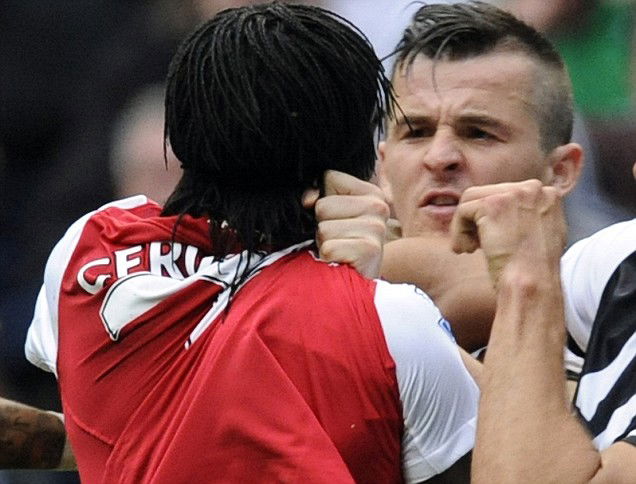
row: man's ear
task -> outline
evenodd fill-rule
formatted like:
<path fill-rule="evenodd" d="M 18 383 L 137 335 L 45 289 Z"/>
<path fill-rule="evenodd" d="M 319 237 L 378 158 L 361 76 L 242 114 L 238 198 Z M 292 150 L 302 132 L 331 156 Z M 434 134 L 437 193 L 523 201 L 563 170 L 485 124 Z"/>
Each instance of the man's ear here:
<path fill-rule="evenodd" d="M 377 183 L 384 193 L 388 203 L 392 206 L 392 192 L 390 184 L 386 175 L 386 170 L 385 155 L 386 145 L 384 141 L 383 141 L 378 144 L 378 159 L 376 163 Z"/>
<path fill-rule="evenodd" d="M 583 151 L 580 145 L 576 143 L 569 143 L 557 147 L 548 155 L 549 167 L 549 171 L 548 184 L 556 188 L 561 196 L 565 195 L 571 191 L 575 186 L 581 173 L 584 158 Z"/>

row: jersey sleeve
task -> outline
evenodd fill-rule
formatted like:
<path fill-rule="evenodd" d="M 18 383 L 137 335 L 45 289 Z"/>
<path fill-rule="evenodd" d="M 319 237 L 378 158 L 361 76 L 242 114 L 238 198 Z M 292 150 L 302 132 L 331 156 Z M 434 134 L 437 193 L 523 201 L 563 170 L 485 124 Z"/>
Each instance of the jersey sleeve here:
<path fill-rule="evenodd" d="M 471 450 L 474 444 L 478 397 L 478 387 L 465 368 L 458 349 L 448 329 L 448 324 L 430 298 L 415 286 L 404 284 L 397 285 L 378 280 L 375 301 L 390 353 L 395 361 L 398 385 L 403 408 L 404 425 L 403 448 L 403 465 L 406 482 L 420 482 L 442 472 Z"/>
<path fill-rule="evenodd" d="M 27 333 L 25 348 L 26 358 L 33 364 L 46 371 L 53 372 L 57 377 L 56 365 L 58 341 L 58 306 L 60 290 L 65 269 L 76 246 L 83 228 L 91 214 L 87 214 L 72 225 L 52 251 L 47 262 L 44 274 L 44 280 L 37 298 L 33 319 Z"/>
<path fill-rule="evenodd" d="M 27 360 L 44 371 L 53 372 L 57 377 L 56 367 L 57 345 L 57 327 L 53 320 L 49 303 L 47 299 L 47 292 L 46 288 L 43 284 L 36 299 L 33 319 L 27 333 L 25 348 L 25 353 Z"/>
<path fill-rule="evenodd" d="M 85 225 L 92 215 L 101 210 L 114 206 L 122 208 L 131 208 L 146 203 L 148 199 L 144 196 L 135 196 L 107 204 L 96 211 L 88 213 L 72 224 L 65 234 L 52 251 L 47 262 L 44 273 L 44 280 L 37 298 L 32 321 L 27 333 L 25 345 L 25 356 L 35 366 L 58 375 L 56 366 L 58 346 L 58 305 L 61 285 L 66 269 L 78 243 Z"/>

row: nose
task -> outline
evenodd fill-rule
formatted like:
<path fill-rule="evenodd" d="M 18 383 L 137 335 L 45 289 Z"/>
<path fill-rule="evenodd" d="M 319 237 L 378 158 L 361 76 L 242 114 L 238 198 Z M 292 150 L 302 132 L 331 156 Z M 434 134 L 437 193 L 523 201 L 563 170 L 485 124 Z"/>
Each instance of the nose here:
<path fill-rule="evenodd" d="M 461 170 L 464 165 L 464 156 L 459 146 L 458 141 L 452 133 L 442 129 L 438 129 L 432 137 L 424 155 L 423 162 L 427 169 L 439 176 L 447 176 Z"/>

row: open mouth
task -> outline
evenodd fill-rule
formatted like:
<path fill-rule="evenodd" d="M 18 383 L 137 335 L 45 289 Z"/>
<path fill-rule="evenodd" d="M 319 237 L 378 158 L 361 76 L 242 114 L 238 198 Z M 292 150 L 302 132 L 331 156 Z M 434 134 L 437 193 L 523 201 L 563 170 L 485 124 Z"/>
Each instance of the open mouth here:
<path fill-rule="evenodd" d="M 422 205 L 424 207 L 457 207 L 459 200 L 459 195 L 452 193 L 430 192 L 425 198 Z"/>
<path fill-rule="evenodd" d="M 458 198 L 453 196 L 445 195 L 437 196 L 432 198 L 428 201 L 427 205 L 438 206 L 457 206 L 458 202 Z"/>

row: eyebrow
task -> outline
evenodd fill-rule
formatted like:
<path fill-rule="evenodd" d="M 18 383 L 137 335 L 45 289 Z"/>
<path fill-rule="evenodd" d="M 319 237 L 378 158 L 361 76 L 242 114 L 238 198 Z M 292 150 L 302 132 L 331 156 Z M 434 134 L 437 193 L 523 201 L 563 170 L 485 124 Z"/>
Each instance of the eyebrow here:
<path fill-rule="evenodd" d="M 405 126 L 410 127 L 410 125 L 434 124 L 436 122 L 432 117 L 420 115 L 400 115 L 392 124 L 394 128 L 400 128 Z"/>
<path fill-rule="evenodd" d="M 510 136 L 514 128 L 510 125 L 490 116 L 478 114 L 467 114 L 459 117 L 458 123 L 461 124 L 475 125 L 481 128 L 488 128 L 501 135 L 502 136 L 506 137 Z"/>
<path fill-rule="evenodd" d="M 508 133 L 511 130 L 502 122 L 489 116 L 475 113 L 476 114 L 469 114 L 460 115 L 456 120 L 456 124 L 472 124 L 484 127 L 487 127 Z M 393 124 L 395 129 L 411 125 L 425 125 L 436 124 L 437 122 L 433 117 L 421 115 L 401 115 Z"/>
<path fill-rule="evenodd" d="M 459 122 L 467 124 L 477 124 L 477 125 L 495 128 L 501 129 L 505 129 L 505 125 L 500 121 L 489 116 L 477 114 L 467 114 L 459 117 Z"/>

